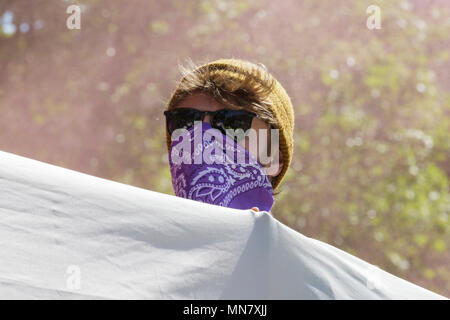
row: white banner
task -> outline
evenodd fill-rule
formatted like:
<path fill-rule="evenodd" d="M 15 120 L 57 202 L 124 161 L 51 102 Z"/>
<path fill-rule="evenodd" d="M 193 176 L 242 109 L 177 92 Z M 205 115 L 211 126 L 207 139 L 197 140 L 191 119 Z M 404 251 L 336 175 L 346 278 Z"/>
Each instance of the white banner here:
<path fill-rule="evenodd" d="M 390 274 L 326 243 L 306 237 L 279 222 L 267 212 L 255 213 L 249 210 L 235 210 L 179 198 L 102 179 L 0 151 L 0 299 L 282 299 L 442 299 L 443 297 Z"/>

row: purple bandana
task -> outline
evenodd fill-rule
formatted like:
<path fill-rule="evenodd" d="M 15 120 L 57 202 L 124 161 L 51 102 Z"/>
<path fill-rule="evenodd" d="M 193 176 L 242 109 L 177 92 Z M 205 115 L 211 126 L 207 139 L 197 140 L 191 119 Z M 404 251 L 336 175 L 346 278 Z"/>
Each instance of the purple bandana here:
<path fill-rule="evenodd" d="M 182 129 L 178 131 L 183 133 L 176 138 L 172 138 L 172 143 L 169 154 L 169 160 L 173 186 L 176 196 L 235 209 L 249 209 L 256 206 L 262 211 L 269 212 L 274 202 L 272 186 L 264 169 L 248 151 L 228 136 L 224 135 L 217 129 L 213 129 L 208 122 L 196 122 L 196 124 L 188 130 Z"/>

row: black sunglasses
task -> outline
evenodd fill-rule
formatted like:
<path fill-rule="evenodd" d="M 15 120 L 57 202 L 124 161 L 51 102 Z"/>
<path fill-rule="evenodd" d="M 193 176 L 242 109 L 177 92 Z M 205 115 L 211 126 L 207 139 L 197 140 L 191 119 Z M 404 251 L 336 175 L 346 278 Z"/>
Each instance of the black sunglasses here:
<path fill-rule="evenodd" d="M 251 128 L 253 117 L 259 117 L 255 113 L 244 110 L 223 109 L 215 111 L 202 111 L 190 108 L 180 108 L 171 110 L 164 111 L 164 115 L 166 116 L 166 124 L 169 135 L 171 135 L 177 129 L 183 128 L 187 129 L 194 126 L 194 121 L 202 121 L 207 114 L 211 116 L 210 123 L 212 127 L 221 131 L 224 135 L 228 134 L 227 130 L 234 130 L 241 129 L 245 132 Z M 234 139 L 237 140 L 239 135 L 234 135 Z"/>

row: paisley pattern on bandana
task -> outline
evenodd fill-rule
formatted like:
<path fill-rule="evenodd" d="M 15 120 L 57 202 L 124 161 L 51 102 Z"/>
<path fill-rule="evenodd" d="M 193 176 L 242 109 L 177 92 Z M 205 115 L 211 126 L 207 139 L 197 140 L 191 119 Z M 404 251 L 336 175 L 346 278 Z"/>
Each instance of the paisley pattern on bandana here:
<path fill-rule="evenodd" d="M 265 171 L 250 153 L 228 136 L 221 134 L 218 129 L 213 139 L 210 133 L 212 129 L 209 123 L 204 122 L 199 126 L 190 127 L 188 136 L 178 140 L 174 139 L 169 154 L 169 160 L 175 194 L 180 197 L 231 208 L 242 209 L 249 209 L 256 206 L 262 211 L 270 211 L 274 201 L 272 186 Z M 189 139 L 190 150 L 182 150 L 181 144 L 185 138 Z M 182 161 L 173 161 L 173 155 L 178 155 L 182 152 Z M 195 161 L 195 156 L 200 157 L 201 161 Z M 200 138 L 193 138 L 200 133 Z M 223 140 L 219 142 L 218 137 L 219 135 Z M 184 142 L 185 147 L 188 142 Z"/>

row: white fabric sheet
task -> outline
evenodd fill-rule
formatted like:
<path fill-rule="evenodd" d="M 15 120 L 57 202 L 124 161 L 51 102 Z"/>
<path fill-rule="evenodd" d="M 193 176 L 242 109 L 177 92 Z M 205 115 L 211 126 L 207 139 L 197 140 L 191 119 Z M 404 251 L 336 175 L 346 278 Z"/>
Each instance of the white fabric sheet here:
<path fill-rule="evenodd" d="M 214 206 L 142 189 L 91 176 L 0 151 L 0 298 L 5 299 L 327 299 L 442 299 L 443 297 L 374 267 L 358 258 L 323 242 L 306 237 L 279 222 L 267 212 L 255 213 L 249 210 L 237 210 Z"/>

